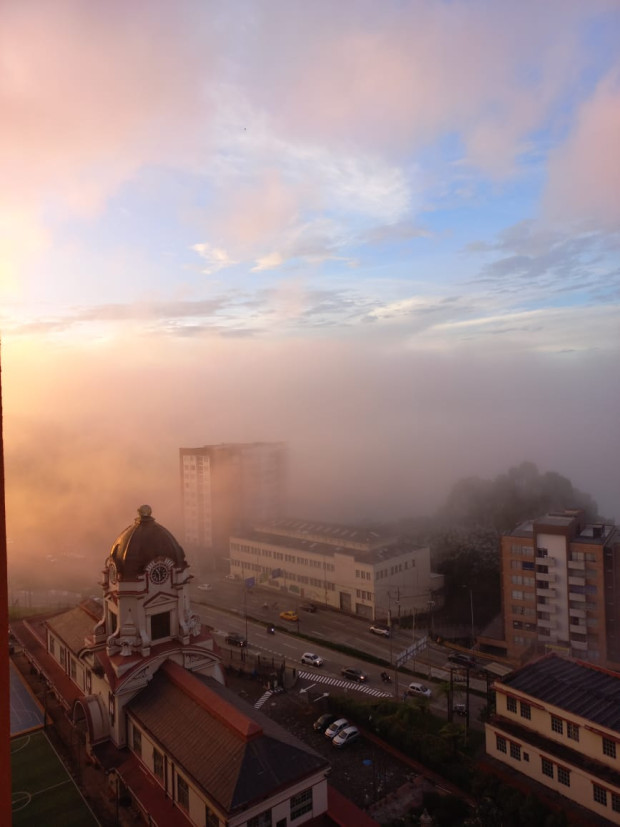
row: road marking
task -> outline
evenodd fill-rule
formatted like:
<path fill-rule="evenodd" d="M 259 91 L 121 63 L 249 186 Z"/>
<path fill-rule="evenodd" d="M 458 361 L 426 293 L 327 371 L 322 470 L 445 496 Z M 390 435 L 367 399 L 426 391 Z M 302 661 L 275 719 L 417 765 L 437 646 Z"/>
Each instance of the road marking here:
<path fill-rule="evenodd" d="M 311 680 L 315 682 L 346 689 L 353 689 L 377 697 L 392 697 L 392 695 L 364 684 L 313 673 L 303 671 L 299 671 L 298 676 L 302 679 L 307 680 Z"/>

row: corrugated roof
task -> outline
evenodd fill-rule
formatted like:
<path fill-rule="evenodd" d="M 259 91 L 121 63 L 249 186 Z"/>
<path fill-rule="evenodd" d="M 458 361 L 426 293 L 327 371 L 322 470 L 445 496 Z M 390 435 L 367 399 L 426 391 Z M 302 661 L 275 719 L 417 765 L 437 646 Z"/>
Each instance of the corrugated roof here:
<path fill-rule="evenodd" d="M 561 657 L 553 653 L 529 664 L 513 672 L 499 681 L 503 685 L 525 693 L 545 703 L 551 704 L 609 729 L 620 733 L 620 676 L 584 663 Z"/>
<path fill-rule="evenodd" d="M 229 813 L 269 796 L 282 787 L 329 767 L 327 761 L 249 705 L 246 711 L 239 711 L 239 698 L 229 701 L 226 688 L 211 679 L 187 673 L 183 681 L 177 680 L 174 668 L 168 663 L 159 669 L 149 684 L 128 706 L 130 712 L 176 760 L 206 793 Z M 228 706 L 231 721 L 243 717 L 250 721 L 245 729 L 222 720 L 222 705 Z M 218 704 L 213 704 L 213 696 L 218 697 Z"/>

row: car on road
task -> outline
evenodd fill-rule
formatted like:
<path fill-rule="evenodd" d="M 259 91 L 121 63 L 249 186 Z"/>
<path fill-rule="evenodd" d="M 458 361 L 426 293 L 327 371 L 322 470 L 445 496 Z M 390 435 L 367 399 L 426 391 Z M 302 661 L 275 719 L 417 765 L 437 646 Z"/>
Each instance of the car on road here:
<path fill-rule="evenodd" d="M 417 696 L 421 696 L 429 698 L 432 696 L 432 692 L 430 688 L 425 685 L 421 683 L 415 682 L 411 682 L 408 687 L 407 694 Z"/>
<path fill-rule="evenodd" d="M 374 623 L 369 627 L 369 631 L 377 635 L 385 637 L 390 637 L 391 633 L 390 627 L 386 624 L 378 623 Z"/>
<path fill-rule="evenodd" d="M 342 730 L 350 726 L 349 721 L 345 718 L 339 718 L 333 722 L 326 728 L 324 733 L 327 738 L 332 739 Z"/>
<path fill-rule="evenodd" d="M 335 735 L 332 740 L 332 744 L 334 747 L 341 748 L 349 745 L 359 740 L 360 736 L 359 730 L 354 726 L 347 726 Z"/>
<path fill-rule="evenodd" d="M 476 668 L 476 659 L 472 656 L 464 653 L 458 652 L 453 652 L 448 656 L 448 660 L 452 663 L 462 666 L 472 668 Z"/>
<path fill-rule="evenodd" d="M 301 657 L 301 664 L 308 664 L 314 666 L 319 667 L 323 665 L 323 658 L 316 654 L 308 652 L 305 652 Z"/>
<path fill-rule="evenodd" d="M 204 591 L 211 591 L 213 588 L 211 584 L 205 583 L 201 583 L 198 587 L 199 590 Z"/>
<path fill-rule="evenodd" d="M 465 703 L 455 703 L 453 706 L 453 712 L 457 715 L 462 716 L 466 716 L 467 712 Z"/>
<path fill-rule="evenodd" d="M 324 733 L 327 728 L 337 719 L 337 715 L 330 713 L 325 713 L 318 718 L 313 724 L 313 729 L 318 732 Z"/>
<path fill-rule="evenodd" d="M 293 610 L 287 610 L 280 613 L 280 618 L 287 621 L 292 621 L 294 622 L 299 620 L 297 613 Z"/>
<path fill-rule="evenodd" d="M 351 667 L 346 667 L 341 670 L 342 676 L 348 679 L 359 682 L 365 682 L 368 680 L 368 676 L 363 672 L 359 669 Z"/>
<path fill-rule="evenodd" d="M 242 647 L 247 647 L 247 639 L 237 632 L 227 633 L 225 640 L 226 644 Z"/>
<path fill-rule="evenodd" d="M 310 603 L 305 603 L 300 606 L 300 609 L 307 612 L 311 613 L 315 613 L 317 611 L 317 607 L 314 603 L 308 602 Z"/>

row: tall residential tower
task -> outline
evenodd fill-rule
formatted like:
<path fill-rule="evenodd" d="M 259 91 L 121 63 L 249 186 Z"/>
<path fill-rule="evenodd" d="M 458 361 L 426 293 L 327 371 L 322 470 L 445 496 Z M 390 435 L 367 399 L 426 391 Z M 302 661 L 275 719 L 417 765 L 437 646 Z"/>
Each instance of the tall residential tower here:
<path fill-rule="evenodd" d="M 287 471 L 287 447 L 285 443 L 232 443 L 180 449 L 180 466 L 185 546 L 196 550 L 212 552 L 214 557 L 228 557 L 230 536 L 246 523 L 263 522 L 281 517 L 284 509 Z"/>

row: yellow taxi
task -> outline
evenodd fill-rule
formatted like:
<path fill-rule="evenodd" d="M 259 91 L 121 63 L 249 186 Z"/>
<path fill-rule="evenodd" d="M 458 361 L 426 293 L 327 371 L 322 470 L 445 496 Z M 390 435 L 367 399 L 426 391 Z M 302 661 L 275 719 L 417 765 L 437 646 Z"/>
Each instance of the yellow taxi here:
<path fill-rule="evenodd" d="M 287 610 L 280 613 L 280 618 L 284 620 L 291 621 L 298 621 L 299 618 L 296 612 L 292 610 Z"/>

